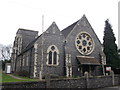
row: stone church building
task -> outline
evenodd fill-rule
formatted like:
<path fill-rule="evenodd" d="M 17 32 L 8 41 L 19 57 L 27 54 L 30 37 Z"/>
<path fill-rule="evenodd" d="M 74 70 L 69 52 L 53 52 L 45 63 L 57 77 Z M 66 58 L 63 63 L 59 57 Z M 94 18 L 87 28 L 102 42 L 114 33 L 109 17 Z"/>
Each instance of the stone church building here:
<path fill-rule="evenodd" d="M 40 78 L 40 79 L 44 78 L 46 74 L 48 74 L 61 77 L 62 76 L 70 77 L 83 76 L 86 71 L 91 75 L 91 76 L 104 74 L 104 65 L 106 65 L 106 58 L 104 53 L 103 52 L 103 48 L 101 43 L 90 24 L 87 19 L 85 15 L 83 15 L 83 17 L 79 20 L 75 22 L 61 31 L 59 29 L 55 22 L 52 23 L 48 29 L 39 36 L 38 35 L 38 31 L 29 30 L 23 29 L 18 29 L 14 42 L 13 47 L 13 52 L 11 57 L 12 71 L 14 72 L 23 71 L 23 70 L 28 72 L 30 77 L 33 78 Z"/>

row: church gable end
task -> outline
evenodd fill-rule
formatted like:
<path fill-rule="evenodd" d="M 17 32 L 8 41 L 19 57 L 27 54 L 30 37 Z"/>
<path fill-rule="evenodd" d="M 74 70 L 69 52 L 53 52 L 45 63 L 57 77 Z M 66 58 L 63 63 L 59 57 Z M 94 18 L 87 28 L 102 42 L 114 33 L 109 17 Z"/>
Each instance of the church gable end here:
<path fill-rule="evenodd" d="M 38 43 L 39 41 L 38 46 L 38 63 L 40 59 L 41 60 L 42 60 L 43 57 L 43 61 L 40 62 L 44 62 L 42 63 L 43 65 L 43 69 L 41 73 L 41 76 L 44 77 L 49 70 L 49 74 L 60 76 L 63 76 L 63 68 L 64 60 L 63 55 L 64 57 L 63 52 L 63 50 L 64 36 L 63 36 L 55 22 L 53 22 L 48 28 L 41 36 L 37 41 Z M 42 49 L 43 47 L 43 51 L 44 55 L 42 55 Z M 38 69 L 36 70 L 39 70 L 39 67 L 37 67 Z"/>
<path fill-rule="evenodd" d="M 71 30 L 67 29 L 64 30 L 69 30 L 68 32 L 69 32 L 66 38 L 66 44 L 65 48 L 66 46 L 65 50 L 66 54 L 71 54 L 71 58 L 72 58 L 71 62 L 73 66 L 77 66 L 78 65 L 78 61 L 77 61 L 76 57 L 81 56 L 87 57 L 86 56 L 92 57 L 96 58 L 94 59 L 101 64 L 101 60 L 102 62 L 100 55 L 102 51 L 103 53 L 102 48 L 102 46 L 98 38 L 90 24 L 87 19 L 85 15 L 83 15 L 83 17 L 75 23 L 75 24 Z M 73 67 L 73 75 L 77 75 L 78 74 L 77 67 Z M 62 31 L 64 32 L 66 31 Z M 103 56 L 102 54 L 101 56 Z"/>
<path fill-rule="evenodd" d="M 45 32 L 45 34 L 52 34 L 61 35 L 59 34 L 63 35 L 62 34 L 59 29 L 55 22 L 53 22 L 50 26 Z"/>
<path fill-rule="evenodd" d="M 87 36 L 91 36 L 90 37 L 92 41 L 92 42 L 90 41 L 89 43 L 88 41 L 90 40 L 86 40 L 90 38 L 85 38 L 85 40 L 83 36 L 84 42 L 84 46 L 86 42 L 87 44 L 87 41 L 89 44 L 90 46 L 91 44 L 92 43 L 94 44 L 94 48 L 97 49 L 100 49 L 98 50 L 97 51 L 99 52 L 101 51 L 98 51 L 101 50 L 102 46 L 101 43 L 93 29 L 87 19 L 85 15 L 83 15 L 83 17 L 78 21 L 74 27 L 69 33 L 66 38 L 67 42 L 68 41 L 70 40 L 70 43 L 72 39 L 73 41 L 74 40 L 73 44 L 74 42 L 76 44 L 75 40 L 79 38 L 76 37 L 79 37 L 78 34 L 84 35 L 83 34 L 87 37 Z M 85 49 L 84 51 L 86 51 Z M 93 50 L 95 51 L 96 51 L 96 50 Z"/>

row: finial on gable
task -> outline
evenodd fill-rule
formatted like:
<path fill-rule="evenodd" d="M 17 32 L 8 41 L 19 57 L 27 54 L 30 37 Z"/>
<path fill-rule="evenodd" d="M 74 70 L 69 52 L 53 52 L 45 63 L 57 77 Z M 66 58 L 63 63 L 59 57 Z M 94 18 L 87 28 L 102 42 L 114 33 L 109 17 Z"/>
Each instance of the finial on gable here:
<path fill-rule="evenodd" d="M 83 18 L 86 18 L 86 16 L 87 15 L 83 14 Z"/>
<path fill-rule="evenodd" d="M 54 20 L 52 24 L 56 24 Z"/>
<path fill-rule="evenodd" d="M 81 19 L 85 19 L 83 18 L 87 19 L 85 14 L 83 14 L 82 18 L 81 18 L 77 21 L 81 21 Z"/>

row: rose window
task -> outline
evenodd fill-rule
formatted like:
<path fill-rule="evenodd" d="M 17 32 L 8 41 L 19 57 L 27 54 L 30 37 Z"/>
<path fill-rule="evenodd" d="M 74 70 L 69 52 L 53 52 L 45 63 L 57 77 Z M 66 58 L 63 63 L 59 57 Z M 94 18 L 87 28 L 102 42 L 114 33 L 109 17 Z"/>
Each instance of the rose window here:
<path fill-rule="evenodd" d="M 94 42 L 90 35 L 88 33 L 84 32 L 80 33 L 79 33 L 76 38 L 75 43 L 77 49 L 81 54 L 85 55 L 89 55 L 91 52 L 92 54 L 92 52 L 94 48 Z"/>

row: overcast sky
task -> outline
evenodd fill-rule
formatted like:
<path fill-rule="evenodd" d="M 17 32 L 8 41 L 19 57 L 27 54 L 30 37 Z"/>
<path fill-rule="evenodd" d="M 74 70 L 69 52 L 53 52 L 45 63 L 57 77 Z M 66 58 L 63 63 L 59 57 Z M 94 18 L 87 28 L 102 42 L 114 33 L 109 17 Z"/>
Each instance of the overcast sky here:
<path fill-rule="evenodd" d="M 103 37 L 104 25 L 105 25 L 104 21 L 108 18 L 110 22 L 113 27 L 114 33 L 118 44 L 118 1 L 120 0 L 0 0 L 0 43 L 5 45 L 9 44 L 13 44 L 14 39 L 17 31 L 20 27 L 21 28 L 39 31 L 39 36 L 42 32 L 42 15 L 44 15 L 44 30 L 45 30 L 51 25 L 53 21 L 55 21 L 59 28 L 61 30 L 80 19 L 83 15 L 84 13 L 97 35 L 101 42 L 103 42 Z"/>

